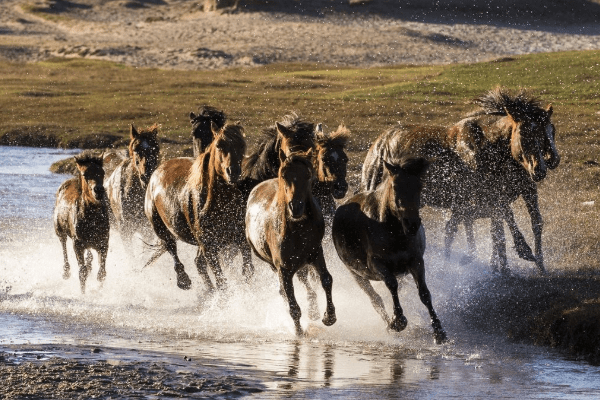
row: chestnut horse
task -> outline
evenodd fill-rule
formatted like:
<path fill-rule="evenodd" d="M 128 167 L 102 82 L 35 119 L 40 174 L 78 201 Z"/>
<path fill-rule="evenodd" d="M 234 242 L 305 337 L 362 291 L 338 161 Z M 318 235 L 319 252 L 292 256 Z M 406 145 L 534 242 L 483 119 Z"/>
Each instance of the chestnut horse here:
<path fill-rule="evenodd" d="M 297 335 L 301 335 L 303 331 L 300 323 L 301 311 L 294 294 L 293 277 L 296 272 L 307 265 L 312 265 L 319 273 L 327 301 L 327 309 L 322 320 L 325 325 L 329 326 L 336 322 L 335 310 L 332 299 L 332 278 L 327 269 L 322 247 L 322 241 L 325 226 L 321 211 L 311 192 L 311 187 L 314 174 L 311 159 L 312 149 L 305 153 L 290 153 L 282 163 L 277 178 L 262 182 L 253 189 L 249 197 L 246 215 L 246 237 L 256 255 L 264 261 L 270 264 L 279 277 L 281 293 L 288 303 L 290 314 L 294 322 Z"/>
<path fill-rule="evenodd" d="M 157 137 L 159 128 L 156 124 L 147 129 L 137 130 L 132 123 L 130 131 L 129 157 L 125 159 L 117 166 L 104 184 L 111 209 L 111 222 L 113 226 L 120 234 L 126 249 L 131 249 L 133 235 L 138 232 L 146 237 L 153 232 L 144 213 L 144 204 L 146 189 L 151 176 L 158 166 L 160 146 Z"/>
<path fill-rule="evenodd" d="M 55 207 L 53 213 L 54 229 L 61 243 L 64 257 L 63 278 L 67 280 L 70 276 L 70 267 L 67 254 L 66 240 L 68 236 L 72 239 L 75 253 L 79 268 L 80 290 L 85 294 L 85 285 L 87 277 L 91 269 L 92 255 L 89 249 L 93 249 L 98 253 L 99 261 L 98 281 L 102 282 L 106 275 L 105 265 L 108 248 L 110 224 L 109 226 L 108 206 L 103 185 L 104 174 L 102 156 L 98 157 L 94 156 L 89 153 L 84 153 L 74 158 L 79 176 L 70 179 L 63 183 L 57 191 Z M 84 253 L 87 249 L 87 255 L 84 260 Z"/>
<path fill-rule="evenodd" d="M 211 125 L 213 123 L 215 124 L 218 130 L 222 129 L 226 122 L 227 118 L 224 112 L 207 105 L 205 105 L 199 109 L 199 115 L 192 112 L 189 115 L 192 126 L 193 150 L 193 156 L 197 157 L 206 150 L 206 148 L 213 142 L 213 135 Z"/>
<path fill-rule="evenodd" d="M 360 192 L 352 197 L 338 208 L 334 217 L 332 229 L 332 237 L 337 253 L 359 285 L 368 295 L 374 307 L 391 329 L 400 332 L 407 326 L 407 320 L 403 313 L 398 296 L 398 276 L 410 273 L 415 280 L 421 301 L 427 308 L 430 315 L 436 343 L 443 343 L 446 339 L 446 335 L 432 305 L 431 295 L 425 281 L 425 269 L 423 255 L 425 251 L 425 233 L 419 214 L 422 178 L 428 165 L 427 159 L 398 155 L 382 162 L 388 174 L 376 190 Z M 394 308 L 394 317 L 391 321 L 385 310 L 383 302 L 370 283 L 371 280 L 383 281 L 392 294 Z"/>
<path fill-rule="evenodd" d="M 559 161 L 554 142 L 554 127 L 550 120 L 553 107 L 542 108 L 540 102 L 521 93 L 513 97 L 504 89 L 498 87 L 474 100 L 481 108 L 449 128 L 430 126 L 400 125 L 383 133 L 371 147 L 364 163 L 361 184 L 362 190 L 372 190 L 380 183 L 384 173 L 382 162 L 391 152 L 410 152 L 427 158 L 433 162 L 426 176 L 423 192 L 423 204 L 437 207 L 450 208 L 452 215 L 446 226 L 447 238 L 447 255 L 458 223 L 463 221 L 467 227 L 469 242 L 474 244 L 472 237 L 472 218 L 492 217 L 492 237 L 494 249 L 491 264 L 495 270 L 506 268 L 507 263 L 502 221 L 508 221 L 520 257 L 535 262 L 540 271 L 544 271 L 541 236 L 542 230 L 542 221 L 537 199 L 537 182 L 544 178 L 549 168 L 555 168 Z M 523 196 L 531 217 L 536 246 L 535 257 L 518 229 L 510 205 L 519 195 Z"/>
<path fill-rule="evenodd" d="M 241 174 L 241 164 L 246 147 L 242 126 L 227 124 L 220 130 L 212 124 L 214 139 L 205 152 L 196 158 L 175 158 L 160 165 L 150 179 L 146 193 L 145 206 L 145 213 L 161 243 L 148 265 L 166 251 L 173 257 L 178 287 L 182 289 L 190 289 L 191 281 L 178 257 L 176 239 L 199 247 L 195 263 L 210 292 L 214 291 L 214 286 L 208 274 L 207 265 L 212 269 L 218 289 L 224 288 L 225 282 L 220 265 L 218 253 L 221 249 L 232 246 L 240 248 L 245 245 L 243 205 L 241 193 L 235 185 Z"/>

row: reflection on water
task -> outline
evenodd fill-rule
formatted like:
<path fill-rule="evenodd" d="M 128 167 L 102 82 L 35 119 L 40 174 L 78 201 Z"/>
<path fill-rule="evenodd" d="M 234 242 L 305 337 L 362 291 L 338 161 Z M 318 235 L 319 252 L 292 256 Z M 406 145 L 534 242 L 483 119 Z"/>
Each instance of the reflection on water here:
<path fill-rule="evenodd" d="M 338 322 L 330 328 L 302 317 L 307 336 L 295 339 L 293 324 L 278 290 L 278 283 L 269 267 L 257 261 L 257 275 L 253 282 L 245 284 L 238 259 L 226 267 L 228 291 L 209 297 L 193 266 L 194 250 L 191 246 L 181 245 L 181 258 L 193 282 L 192 291 L 177 290 L 172 264 L 168 257 L 161 258 L 157 264 L 142 270 L 145 253 L 140 243 L 132 256 L 126 255 L 117 234 L 112 233 L 107 263 L 107 278 L 103 285 L 97 282 L 93 270 L 86 295 L 81 295 L 76 276 L 66 281 L 61 278 L 62 260 L 60 245 L 54 234 L 50 217 L 56 189 L 66 177 L 49 175 L 45 170 L 52 160 L 67 156 L 53 150 L 13 149 L 0 148 L 0 161 L 7 151 L 20 166 L 16 169 L 5 163 L 0 166 L 0 203 L 8 206 L 0 208 L 0 346 L 63 344 L 74 346 L 89 345 L 126 349 L 134 354 L 147 351 L 198 359 L 225 374 L 244 373 L 262 382 L 269 390 L 254 396 L 258 398 L 449 398 L 453 397 L 496 398 L 596 398 L 600 392 L 599 368 L 565 359 L 547 349 L 507 343 L 503 338 L 483 336 L 468 329 L 468 323 L 453 314 L 460 302 L 468 302 L 468 287 L 490 277 L 484 263 L 466 268 L 453 263 L 443 265 L 433 239 L 426 255 L 427 277 L 436 309 L 452 342 L 442 346 L 434 346 L 427 311 L 418 298 L 412 279 L 402 279 L 401 301 L 409 322 L 407 330 L 399 334 L 389 334 L 367 298 L 355 284 L 329 244 L 325 246 L 326 259 L 334 280 L 333 286 Z M 31 171 L 23 164 L 25 157 L 38 161 L 37 152 L 44 154 L 44 168 L 34 165 Z M 296 285 L 297 299 L 306 315 L 306 294 L 301 285 Z M 391 301 L 382 285 L 375 286 L 391 309 Z M 21 213 L 32 208 L 33 218 L 24 223 Z M 322 289 L 318 294 L 322 311 L 325 304 Z"/>

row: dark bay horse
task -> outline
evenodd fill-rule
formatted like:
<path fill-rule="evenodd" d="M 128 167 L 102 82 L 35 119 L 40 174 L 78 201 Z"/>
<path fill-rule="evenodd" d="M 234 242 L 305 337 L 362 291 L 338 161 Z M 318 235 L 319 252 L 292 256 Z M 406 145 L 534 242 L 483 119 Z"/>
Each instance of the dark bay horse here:
<path fill-rule="evenodd" d="M 407 151 L 427 158 L 433 162 L 426 175 L 423 193 L 423 204 L 451 209 L 451 217 L 446 226 L 447 238 L 447 253 L 459 222 L 465 223 L 470 243 L 475 244 L 472 235 L 472 223 L 474 218 L 492 218 L 493 264 L 494 270 L 506 268 L 507 263 L 502 220 L 508 221 L 519 257 L 535 262 L 540 271 L 544 271 L 541 236 L 542 230 L 542 221 L 537 198 L 537 182 L 544 178 L 548 169 L 555 168 L 559 161 L 554 140 L 554 127 L 550 120 L 552 113 L 552 106 L 543 108 L 538 100 L 528 97 L 522 92 L 515 96 L 510 95 L 505 89 L 499 87 L 474 100 L 481 108 L 449 128 L 441 127 L 413 125 L 400 125 L 385 132 L 376 141 L 369 150 L 363 168 L 361 188 L 368 190 L 375 188 L 382 179 L 384 172 L 382 162 L 390 153 Z M 534 256 L 515 223 L 510 205 L 519 195 L 523 196 L 531 217 L 537 251 Z"/>
<path fill-rule="evenodd" d="M 193 112 L 189 115 L 192 126 L 193 152 L 194 157 L 197 157 L 206 150 L 206 148 L 213 142 L 213 134 L 211 124 L 214 123 L 218 130 L 222 129 L 227 120 L 226 113 L 208 105 L 205 105 L 201 107 L 200 106 L 198 115 Z"/>
<path fill-rule="evenodd" d="M 280 283 L 280 292 L 288 302 L 290 314 L 294 322 L 297 336 L 303 333 L 300 323 L 301 311 L 294 294 L 293 277 L 300 269 L 311 264 L 320 276 L 327 301 L 327 309 L 322 320 L 325 325 L 329 326 L 336 322 L 335 310 L 332 300 L 332 278 L 326 267 L 322 246 L 322 241 L 325 227 L 323 217 L 319 207 L 311 192 L 313 176 L 312 149 L 305 153 L 290 153 L 282 163 L 277 178 L 262 182 L 253 189 L 248 200 L 246 216 L 246 237 L 256 255 L 269 264 L 278 275 Z"/>
<path fill-rule="evenodd" d="M 144 205 L 146 189 L 151 176 L 158 166 L 160 147 L 158 139 L 158 125 L 154 125 L 147 129 L 137 130 L 133 124 L 130 127 L 130 142 L 128 150 L 129 156 L 116 167 L 104 184 L 111 209 L 111 222 L 113 226 L 120 234 L 126 249 L 130 249 L 133 236 L 137 231 L 146 237 L 153 232 L 144 213 Z"/>
<path fill-rule="evenodd" d="M 63 279 L 70 278 L 70 266 L 68 260 L 66 242 L 68 236 L 72 239 L 75 253 L 79 268 L 79 275 L 81 291 L 85 294 L 85 285 L 87 277 L 91 269 L 92 255 L 89 249 L 94 249 L 99 255 L 99 270 L 97 279 L 102 282 L 106 275 L 105 265 L 109 239 L 109 227 L 108 207 L 103 184 L 104 175 L 102 157 L 97 157 L 85 152 L 79 156 L 74 157 L 78 172 L 78 176 L 70 179 L 63 183 L 58 190 L 53 214 L 54 228 L 62 246 L 64 261 Z M 83 256 L 87 249 L 87 257 Z"/>
<path fill-rule="evenodd" d="M 224 288 L 225 282 L 218 255 L 220 250 L 232 246 L 240 247 L 246 244 L 244 233 L 244 210 L 241 194 L 235 185 L 241 174 L 241 164 L 246 147 L 242 126 L 226 124 L 220 131 L 213 123 L 214 140 L 202 154 L 196 158 L 175 158 L 160 165 L 150 179 L 146 193 L 145 206 L 145 213 L 161 243 L 159 248 L 147 265 L 151 263 L 165 251 L 169 252 L 174 261 L 178 287 L 182 289 L 190 289 L 191 281 L 178 257 L 176 239 L 199 247 L 195 261 L 198 271 L 205 281 L 209 291 L 214 291 L 214 286 L 208 274 L 207 264 L 213 272 L 217 287 Z"/>
<path fill-rule="evenodd" d="M 360 286 L 368 295 L 374 307 L 391 329 L 400 332 L 407 326 L 407 320 L 403 313 L 398 296 L 398 276 L 410 273 L 415 280 L 421 301 L 427 308 L 430 315 L 436 343 L 440 343 L 446 341 L 446 335 L 432 305 L 431 295 L 425 281 L 425 269 L 423 257 L 425 250 L 425 233 L 419 214 L 422 178 L 428 165 L 427 159 L 397 155 L 382 162 L 387 172 L 386 177 L 376 190 L 360 192 L 352 197 L 338 208 L 334 217 L 332 229 L 332 238 L 338 254 Z M 385 310 L 383 302 L 370 283 L 371 280 L 383 281 L 392 294 L 394 308 L 394 317 L 391 321 Z"/>

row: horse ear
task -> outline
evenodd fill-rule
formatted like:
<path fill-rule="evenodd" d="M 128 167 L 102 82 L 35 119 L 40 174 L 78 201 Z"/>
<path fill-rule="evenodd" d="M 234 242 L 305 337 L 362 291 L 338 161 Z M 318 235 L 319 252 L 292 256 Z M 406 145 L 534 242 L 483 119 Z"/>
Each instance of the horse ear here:
<path fill-rule="evenodd" d="M 524 120 L 524 116 L 518 112 L 512 111 L 514 112 L 510 112 L 505 106 L 504 108 L 506 115 L 509 117 L 514 121 L 518 123 L 519 122 L 523 122 Z"/>
<path fill-rule="evenodd" d="M 398 173 L 399 171 L 399 167 L 391 164 L 387 162 L 388 161 L 382 159 L 385 168 L 390 174 L 394 175 Z"/>
<path fill-rule="evenodd" d="M 134 139 L 138 137 L 139 135 L 138 131 L 137 130 L 134 125 L 135 124 L 131 124 L 130 127 L 130 133 L 131 139 Z"/>
<path fill-rule="evenodd" d="M 546 110 L 548 114 L 549 119 L 552 116 L 553 110 L 552 104 L 549 104 Z"/>
<path fill-rule="evenodd" d="M 213 137 L 215 137 L 219 134 L 220 130 L 218 126 L 215 122 L 211 120 L 211 130 L 213 134 Z"/>
<path fill-rule="evenodd" d="M 190 112 L 189 118 L 190 116 L 190 122 L 193 123 L 197 116 L 196 115 L 194 112 Z"/>
<path fill-rule="evenodd" d="M 288 128 L 278 122 L 276 122 L 276 127 L 278 132 L 283 136 L 287 138 L 291 137 L 294 134 Z"/>

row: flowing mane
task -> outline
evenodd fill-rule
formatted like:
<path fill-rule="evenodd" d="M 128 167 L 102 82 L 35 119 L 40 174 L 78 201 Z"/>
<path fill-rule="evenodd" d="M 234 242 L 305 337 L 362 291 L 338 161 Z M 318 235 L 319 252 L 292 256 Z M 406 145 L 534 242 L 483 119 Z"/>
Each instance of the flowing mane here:
<path fill-rule="evenodd" d="M 538 119 L 547 111 L 542 108 L 540 99 L 529 96 L 525 90 L 521 90 L 518 94 L 514 95 L 510 94 L 508 89 L 499 86 L 472 100 L 474 104 L 481 108 L 467 116 L 470 117 L 484 115 L 512 115 L 524 118 L 526 116 L 531 119 Z"/>

